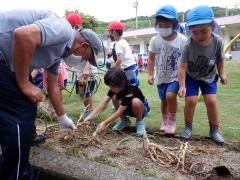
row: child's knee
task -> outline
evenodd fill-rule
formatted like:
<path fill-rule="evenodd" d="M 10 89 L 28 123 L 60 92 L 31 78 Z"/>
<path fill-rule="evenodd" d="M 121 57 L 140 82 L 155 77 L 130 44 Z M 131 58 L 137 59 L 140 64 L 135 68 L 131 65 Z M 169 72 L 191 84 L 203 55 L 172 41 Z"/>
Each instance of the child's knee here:
<path fill-rule="evenodd" d="M 191 97 L 187 97 L 185 101 L 186 106 L 191 107 L 195 107 L 198 101 L 197 96 L 193 96 Z"/>
<path fill-rule="evenodd" d="M 174 93 L 167 93 L 166 96 L 166 100 L 169 101 L 175 101 L 173 100 L 177 101 L 177 95 Z"/>
<path fill-rule="evenodd" d="M 216 107 L 217 103 L 216 96 L 214 95 L 206 95 L 208 96 L 204 96 L 204 100 L 207 107 L 210 108 Z"/>
<path fill-rule="evenodd" d="M 135 109 L 143 108 L 143 103 L 140 99 L 136 98 L 133 98 L 131 104 L 132 102 L 132 107 L 133 111 Z"/>

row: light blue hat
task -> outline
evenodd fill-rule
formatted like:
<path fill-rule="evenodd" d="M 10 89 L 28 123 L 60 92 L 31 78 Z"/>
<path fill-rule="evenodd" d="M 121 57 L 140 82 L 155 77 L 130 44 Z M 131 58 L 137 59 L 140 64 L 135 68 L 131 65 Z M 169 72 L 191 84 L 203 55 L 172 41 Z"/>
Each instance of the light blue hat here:
<path fill-rule="evenodd" d="M 198 6 L 194 8 L 187 13 L 187 19 L 186 17 L 187 26 L 191 26 L 195 25 L 206 24 L 210 23 L 214 21 L 214 14 L 212 8 L 208 7 L 209 6 L 201 5 L 203 6 Z"/>
<path fill-rule="evenodd" d="M 155 17 L 162 16 L 166 18 L 174 20 L 173 19 L 179 20 L 178 19 L 178 14 L 175 8 L 171 5 L 167 5 L 160 7 L 156 12 L 156 13 Z"/>

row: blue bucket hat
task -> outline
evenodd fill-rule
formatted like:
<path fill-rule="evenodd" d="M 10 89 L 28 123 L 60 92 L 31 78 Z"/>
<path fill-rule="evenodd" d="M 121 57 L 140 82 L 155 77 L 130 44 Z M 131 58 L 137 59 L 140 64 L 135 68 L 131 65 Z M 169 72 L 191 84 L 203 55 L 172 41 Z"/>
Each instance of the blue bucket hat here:
<path fill-rule="evenodd" d="M 191 26 L 195 25 L 206 24 L 210 23 L 214 21 L 214 14 L 212 8 L 208 7 L 209 6 L 201 5 L 203 6 L 198 6 L 194 8 L 187 13 L 187 19 L 186 17 L 187 26 Z"/>
<path fill-rule="evenodd" d="M 166 18 L 174 20 L 173 19 L 179 20 L 178 19 L 178 14 L 175 8 L 171 5 L 167 5 L 160 7 L 156 12 L 156 13 L 155 17 L 162 16 Z"/>

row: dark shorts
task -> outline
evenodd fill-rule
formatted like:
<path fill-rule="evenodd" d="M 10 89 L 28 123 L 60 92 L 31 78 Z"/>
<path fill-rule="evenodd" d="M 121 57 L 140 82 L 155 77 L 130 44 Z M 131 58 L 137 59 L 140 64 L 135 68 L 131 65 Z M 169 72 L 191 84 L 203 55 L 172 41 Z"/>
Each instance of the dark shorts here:
<path fill-rule="evenodd" d="M 138 68 L 137 64 L 135 64 L 126 68 L 124 68 L 124 70 L 128 79 L 132 85 L 139 86 L 139 79 L 137 78 L 138 74 Z"/>
<path fill-rule="evenodd" d="M 195 80 L 192 78 L 187 74 L 186 75 L 186 96 L 198 96 L 199 92 L 199 88 L 200 88 L 202 95 L 212 94 L 216 94 L 217 92 L 217 86 L 218 76 L 217 74 L 213 82 L 209 83 L 199 80 Z"/>
<path fill-rule="evenodd" d="M 106 68 L 109 69 L 111 68 L 111 63 L 110 62 L 106 62 Z"/>
<path fill-rule="evenodd" d="M 148 115 L 149 111 L 150 113 L 150 108 L 147 100 L 146 98 L 143 103 L 144 105 L 144 109 L 143 118 Z M 124 115 L 132 117 L 135 117 L 131 107 L 129 105 L 124 113 Z"/>
<path fill-rule="evenodd" d="M 160 100 L 166 100 L 166 94 L 169 92 L 171 92 L 175 94 L 178 94 L 179 87 L 179 83 L 176 81 L 169 83 L 162 83 L 159 85 L 157 85 L 158 92 Z"/>
<path fill-rule="evenodd" d="M 93 95 L 95 86 L 95 81 L 88 81 L 87 92 L 86 93 L 86 97 L 91 97 Z M 75 81 L 76 89 L 76 94 L 78 94 L 79 86 L 78 81 Z"/>

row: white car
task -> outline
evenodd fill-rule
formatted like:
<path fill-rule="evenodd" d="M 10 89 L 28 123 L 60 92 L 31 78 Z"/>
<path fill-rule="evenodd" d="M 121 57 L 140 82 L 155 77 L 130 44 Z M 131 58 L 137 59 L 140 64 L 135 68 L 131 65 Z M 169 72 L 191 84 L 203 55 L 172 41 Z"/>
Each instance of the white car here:
<path fill-rule="evenodd" d="M 226 53 L 225 56 L 225 60 L 228 61 L 232 60 L 232 54 L 228 53 Z"/>

